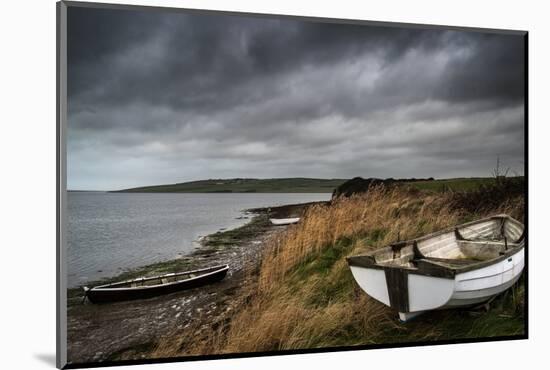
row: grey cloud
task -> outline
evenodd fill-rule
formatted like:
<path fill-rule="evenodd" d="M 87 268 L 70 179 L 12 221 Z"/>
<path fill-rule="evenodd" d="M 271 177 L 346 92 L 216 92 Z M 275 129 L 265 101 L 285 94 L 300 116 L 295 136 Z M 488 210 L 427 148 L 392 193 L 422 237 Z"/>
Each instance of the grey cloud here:
<path fill-rule="evenodd" d="M 216 177 L 275 177 L 298 176 L 336 177 L 371 176 L 454 176 L 487 175 L 498 154 L 518 170 L 523 172 L 523 38 L 519 36 L 427 29 L 410 29 L 306 22 L 289 19 L 268 19 L 230 16 L 69 8 L 69 187 L 115 188 Z"/>

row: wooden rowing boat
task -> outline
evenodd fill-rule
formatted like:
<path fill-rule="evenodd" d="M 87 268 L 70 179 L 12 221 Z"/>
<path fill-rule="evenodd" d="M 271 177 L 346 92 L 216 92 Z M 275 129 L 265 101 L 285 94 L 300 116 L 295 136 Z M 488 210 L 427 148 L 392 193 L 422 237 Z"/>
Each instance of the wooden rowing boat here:
<path fill-rule="evenodd" d="M 288 225 L 293 224 L 299 222 L 300 218 L 298 217 L 296 218 L 284 218 L 280 219 L 270 218 L 271 223 L 274 225 L 280 226 L 281 225 Z"/>
<path fill-rule="evenodd" d="M 103 285 L 93 287 L 93 288 L 84 287 L 85 295 L 92 303 L 105 303 L 119 301 L 149 298 L 154 296 L 171 293 L 182 290 L 194 288 L 222 280 L 226 275 L 229 268 L 228 265 L 221 265 L 212 267 L 183 272 L 166 274 L 160 276 L 146 277 Z"/>
<path fill-rule="evenodd" d="M 415 239 L 396 243 L 364 255 L 349 257 L 347 260 L 353 275 L 359 286 L 370 296 L 396 310 L 401 320 L 405 321 L 428 310 L 465 306 L 482 303 L 512 286 L 519 279 L 524 267 L 524 255 L 525 233 L 523 224 L 507 215 L 497 215 L 447 229 Z"/>

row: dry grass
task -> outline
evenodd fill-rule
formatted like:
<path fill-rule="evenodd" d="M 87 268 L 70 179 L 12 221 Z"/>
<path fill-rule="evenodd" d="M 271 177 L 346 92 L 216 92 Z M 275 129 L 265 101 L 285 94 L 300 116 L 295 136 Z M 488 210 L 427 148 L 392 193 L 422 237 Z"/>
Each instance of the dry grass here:
<path fill-rule="evenodd" d="M 377 247 L 401 239 L 408 239 L 420 234 L 450 225 L 457 221 L 458 216 L 457 212 L 451 213 L 438 196 L 427 196 L 420 200 L 417 192 L 406 191 L 398 188 L 389 191 L 379 188 L 364 194 L 356 195 L 349 198 L 341 198 L 329 205 L 319 205 L 309 208 L 300 224 L 293 226 L 280 239 L 272 241 L 271 252 L 266 256 L 262 265 L 260 280 L 260 290 L 268 290 L 275 286 L 285 275 L 290 270 L 312 253 L 317 253 L 343 238 L 355 238 L 369 235 L 373 233 L 384 233 L 384 237 L 379 239 L 368 247 Z"/>
<path fill-rule="evenodd" d="M 249 297 L 248 304 L 242 306 L 226 325 L 210 333 L 204 340 L 193 347 L 182 350 L 173 337 L 160 341 L 155 356 L 266 351 L 380 343 L 394 343 L 406 341 L 496 335 L 517 334 L 519 324 L 509 327 L 497 317 L 491 318 L 490 329 L 476 318 L 456 317 L 463 313 L 449 312 L 435 313 L 413 323 L 402 325 L 395 320 L 395 313 L 362 292 L 354 282 L 344 257 L 383 246 L 393 242 L 412 238 L 469 220 L 496 213 L 507 213 L 521 219 L 523 212 L 523 198 L 510 199 L 494 209 L 486 210 L 484 214 L 473 214 L 456 206 L 450 207 L 453 195 L 448 193 L 433 194 L 401 188 L 389 190 L 378 188 L 364 194 L 340 199 L 329 205 L 317 205 L 308 209 L 299 224 L 289 227 L 285 233 L 271 240 L 261 266 L 257 283 L 244 288 L 243 295 Z M 518 299 L 518 290 L 513 290 L 513 301 L 523 305 L 522 295 Z"/>

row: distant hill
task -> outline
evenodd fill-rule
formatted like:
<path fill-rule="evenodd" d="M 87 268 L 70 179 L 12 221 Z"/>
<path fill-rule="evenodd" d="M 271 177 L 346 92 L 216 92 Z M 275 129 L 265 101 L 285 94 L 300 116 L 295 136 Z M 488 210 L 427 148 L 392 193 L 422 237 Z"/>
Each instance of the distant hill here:
<path fill-rule="evenodd" d="M 172 193 L 176 192 L 183 193 L 332 193 L 334 189 L 346 181 L 348 179 L 326 179 L 304 178 L 286 178 L 264 179 L 235 178 L 233 179 L 213 179 L 171 184 L 133 188 L 120 190 L 115 192 L 152 193 Z"/>
<path fill-rule="evenodd" d="M 331 193 L 341 185 L 348 181 L 358 180 L 338 179 L 292 178 L 258 179 L 240 178 L 232 179 L 212 179 L 164 185 L 140 187 L 120 190 L 114 192 L 137 193 L 260 193 Z M 494 182 L 495 178 L 473 178 L 433 179 L 389 179 L 383 180 L 399 183 L 406 183 L 419 189 L 438 192 L 447 190 L 460 191 L 467 191 L 476 189 L 481 185 L 486 185 Z"/>

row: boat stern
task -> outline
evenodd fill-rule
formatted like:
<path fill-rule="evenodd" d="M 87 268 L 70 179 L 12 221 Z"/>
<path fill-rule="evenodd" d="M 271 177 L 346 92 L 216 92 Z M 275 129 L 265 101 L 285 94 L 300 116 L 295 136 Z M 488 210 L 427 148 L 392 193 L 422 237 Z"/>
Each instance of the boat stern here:
<path fill-rule="evenodd" d="M 384 270 L 350 265 L 350 269 L 354 278 L 359 286 L 364 291 L 370 296 L 380 302 L 388 306 L 390 306 L 389 294 Z"/>

